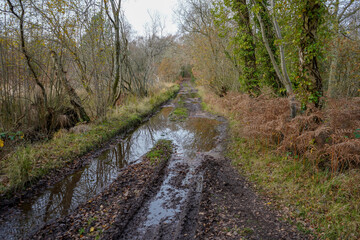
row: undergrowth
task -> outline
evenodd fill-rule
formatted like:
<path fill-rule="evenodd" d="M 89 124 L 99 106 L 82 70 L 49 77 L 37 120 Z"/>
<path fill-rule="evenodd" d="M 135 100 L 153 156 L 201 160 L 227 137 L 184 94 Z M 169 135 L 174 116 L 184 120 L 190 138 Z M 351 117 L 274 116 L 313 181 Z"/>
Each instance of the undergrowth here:
<path fill-rule="evenodd" d="M 271 204 L 282 209 L 287 220 L 292 222 L 302 231 L 313 234 L 315 238 L 324 239 L 360 239 L 360 191 L 360 171 L 357 166 L 359 162 L 358 146 L 359 140 L 356 136 L 359 121 L 356 117 L 359 112 L 358 99 L 347 100 L 329 101 L 325 110 L 308 110 L 292 120 L 288 119 L 288 104 L 286 99 L 261 97 L 257 99 L 251 99 L 246 96 L 233 93 L 221 99 L 202 87 L 199 92 L 205 102 L 203 106 L 206 110 L 220 114 L 229 118 L 232 137 L 229 146 L 228 154 L 236 168 L 256 185 L 261 192 L 272 199 Z"/>
<path fill-rule="evenodd" d="M 120 133 L 141 123 L 142 119 L 150 114 L 159 106 L 174 96 L 179 91 L 179 86 L 175 85 L 169 89 L 163 90 L 156 95 L 139 100 L 134 98 L 132 99 L 120 109 L 116 109 L 111 113 L 104 120 L 78 128 L 80 130 L 74 132 L 61 130 L 54 138 L 46 142 L 34 144 L 30 144 L 19 148 L 5 159 L 1 161 L 1 173 L 3 181 L 0 184 L 0 192 L 2 195 L 11 193 L 13 191 L 21 188 L 25 185 L 31 184 L 54 169 L 62 167 L 71 162 L 80 156 L 95 148 Z"/>

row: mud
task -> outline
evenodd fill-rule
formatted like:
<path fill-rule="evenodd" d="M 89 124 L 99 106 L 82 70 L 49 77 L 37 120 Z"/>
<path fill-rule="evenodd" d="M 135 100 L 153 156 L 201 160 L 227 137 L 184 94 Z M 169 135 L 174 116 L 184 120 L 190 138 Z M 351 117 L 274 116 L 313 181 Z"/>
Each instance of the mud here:
<path fill-rule="evenodd" d="M 206 155 L 205 158 L 206 163 L 204 177 L 204 185 L 200 207 L 196 239 L 309 239 L 309 237 L 301 233 L 294 227 L 285 222 L 281 221 L 281 214 L 270 208 L 271 202 L 266 201 L 255 193 L 250 183 L 236 172 L 230 164 L 230 161 L 218 155 Z"/>
<path fill-rule="evenodd" d="M 178 154 L 172 158 L 165 174 L 163 183 L 160 189 L 137 213 L 124 231 L 116 236 L 117 239 L 193 239 L 196 227 L 196 218 L 201 196 L 203 173 L 201 169 L 203 164 L 202 152 L 214 151 L 221 145 L 220 142 L 224 140 L 226 135 L 226 123 L 225 119 L 201 111 L 200 98 L 189 98 L 197 92 L 188 82 L 187 87 L 183 86 L 176 101 L 183 101 L 182 106 L 175 102 L 175 107 L 186 107 L 189 113 L 189 117 L 185 120 L 188 127 L 196 132 L 198 136 L 204 136 L 192 142 L 192 151 L 183 152 L 180 147 Z M 205 144 L 206 148 L 201 146 Z M 194 151 L 198 149 L 203 151 Z M 187 146 L 186 142 L 183 147 Z"/>
<path fill-rule="evenodd" d="M 118 177 L 107 189 L 97 196 L 86 203 L 80 205 L 73 213 L 50 224 L 44 227 L 35 234 L 29 237 L 29 239 L 68 239 L 91 238 L 101 237 L 104 238 L 112 238 L 117 232 L 122 230 L 126 226 L 133 214 L 137 212 L 149 196 L 156 192 L 161 182 L 164 170 L 172 153 L 168 151 L 162 156 L 159 164 L 155 164 L 147 159 L 145 159 L 139 163 L 131 165 L 125 168 L 119 173 Z"/>
<path fill-rule="evenodd" d="M 11 201 L 7 203 L 2 201 L 0 216 L 0 238 L 15 239 L 25 236 L 60 217 L 63 217 L 75 210 L 78 205 L 92 198 L 102 191 L 115 180 L 122 168 L 139 160 L 139 158 L 149 150 L 157 140 L 161 138 L 160 134 L 152 135 L 154 122 L 161 122 L 161 115 L 156 116 L 132 132 L 122 134 L 106 144 L 100 149 L 78 159 L 64 168 L 56 171 L 40 181 L 37 185 L 18 198 L 16 197 Z"/>
<path fill-rule="evenodd" d="M 184 82 L 177 98 L 170 104 L 166 106 L 146 124 L 139 128 L 144 131 L 136 130 L 131 136 L 136 136 L 137 141 L 132 141 L 127 147 L 132 148 L 133 156 L 125 161 L 117 161 L 116 177 L 112 177 L 110 183 L 67 210 L 68 213 L 39 225 L 35 225 L 32 232 L 22 237 L 33 239 L 168 239 L 307 239 L 308 236 L 303 235 L 290 225 L 280 220 L 281 215 L 270 208 L 266 201 L 257 195 L 249 183 L 232 168 L 229 160 L 222 156 L 226 150 L 227 122 L 224 118 L 202 111 L 201 100 L 190 82 Z M 171 140 L 176 150 L 171 156 L 167 155 L 159 165 L 155 165 L 141 156 L 160 138 Z M 189 116 L 171 122 L 169 118 L 176 107 L 186 107 Z M 110 153 L 115 148 L 109 147 Z M 94 173 L 99 174 L 98 169 Z"/>

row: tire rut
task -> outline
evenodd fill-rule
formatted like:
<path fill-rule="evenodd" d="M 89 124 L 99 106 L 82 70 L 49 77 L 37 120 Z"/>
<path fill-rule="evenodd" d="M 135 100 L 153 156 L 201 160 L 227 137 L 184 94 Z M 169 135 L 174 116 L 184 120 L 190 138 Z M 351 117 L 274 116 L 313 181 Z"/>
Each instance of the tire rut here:
<path fill-rule="evenodd" d="M 187 108 L 189 115 L 185 122 L 173 123 L 168 134 L 175 134 L 172 138 L 178 140 L 177 152 L 172 154 L 168 161 L 153 169 L 148 163 L 139 163 L 128 167 L 127 178 L 120 177 L 108 189 L 87 203 L 65 218 L 44 228 L 34 236 L 40 239 L 49 236 L 66 240 L 70 236 L 77 239 L 93 239 L 97 236 L 92 233 L 94 225 L 89 224 L 85 230 L 88 235 L 76 235 L 75 228 L 67 235 L 63 233 L 69 230 L 58 226 L 66 226 L 71 228 L 72 224 L 86 221 L 87 217 L 79 216 L 83 214 L 87 215 L 91 208 L 98 209 L 90 216 L 102 216 L 103 209 L 98 207 L 107 204 L 114 207 L 105 208 L 113 213 L 103 218 L 103 222 L 110 221 L 109 226 L 100 231 L 98 236 L 102 239 L 125 239 L 168 240 L 179 239 L 183 240 L 198 239 L 309 239 L 309 237 L 298 232 L 294 227 L 280 220 L 281 214 L 270 209 L 262 198 L 254 192 L 251 186 L 231 165 L 229 160 L 223 157 L 226 145 L 227 127 L 227 122 L 224 118 L 210 114 L 201 110 L 201 101 L 190 82 L 186 82 L 182 84 L 177 101 L 183 101 L 183 106 Z M 187 135 L 195 133 L 202 138 L 201 143 L 195 138 L 188 144 Z M 124 189 L 129 189 L 129 193 L 124 194 Z"/>

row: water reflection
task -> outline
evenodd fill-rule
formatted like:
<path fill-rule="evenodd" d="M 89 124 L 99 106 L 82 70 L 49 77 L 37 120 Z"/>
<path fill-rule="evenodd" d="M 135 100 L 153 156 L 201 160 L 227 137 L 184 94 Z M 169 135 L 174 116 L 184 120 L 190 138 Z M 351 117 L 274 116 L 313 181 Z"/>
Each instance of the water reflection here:
<path fill-rule="evenodd" d="M 164 107 L 161 112 L 153 117 L 147 122 L 123 139 L 109 149 L 105 150 L 97 157 L 92 160 L 90 164 L 74 174 L 69 176 L 40 195 L 21 204 L 15 209 L 9 210 L 0 218 L 0 239 L 15 239 L 30 233 L 33 229 L 34 231 L 46 223 L 59 217 L 64 216 L 75 209 L 79 204 L 84 202 L 93 197 L 115 180 L 120 169 L 129 164 L 135 163 L 143 155 L 152 148 L 156 141 L 163 138 L 172 140 L 178 146 L 178 151 L 189 157 L 193 156 L 199 151 L 210 151 L 215 145 L 214 139 L 218 134 L 216 128 L 219 122 L 210 119 L 192 118 L 185 122 L 172 122 L 168 120 L 168 116 L 172 109 L 169 107 Z"/>

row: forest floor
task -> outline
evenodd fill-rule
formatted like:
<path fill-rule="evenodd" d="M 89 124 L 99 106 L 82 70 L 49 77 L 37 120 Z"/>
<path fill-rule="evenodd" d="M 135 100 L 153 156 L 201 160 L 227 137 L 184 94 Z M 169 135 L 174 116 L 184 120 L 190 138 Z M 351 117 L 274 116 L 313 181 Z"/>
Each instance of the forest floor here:
<path fill-rule="evenodd" d="M 267 199 L 256 193 L 251 183 L 238 173 L 231 164 L 231 160 L 225 157 L 228 125 L 226 119 L 203 111 L 201 105 L 201 100 L 192 84 L 188 81 L 183 83 L 177 99 L 171 104 L 173 108 L 169 118 L 180 124 L 185 124 L 192 119 L 200 119 L 200 125 L 208 120 L 217 121 L 215 141 L 215 145 L 209 145 L 212 149 L 204 148 L 195 153 L 182 154 L 178 146 L 172 146 L 166 141 L 161 141 L 147 154 L 143 157 L 143 161 L 128 166 L 121 170 L 115 181 L 101 193 L 79 206 L 68 215 L 50 223 L 24 238 L 39 239 L 170 239 L 311 239 L 311 237 L 299 231 L 295 227 L 282 220 L 282 214 L 273 208 Z"/>

